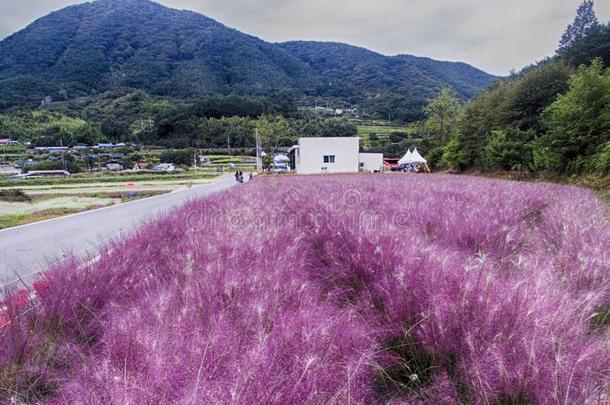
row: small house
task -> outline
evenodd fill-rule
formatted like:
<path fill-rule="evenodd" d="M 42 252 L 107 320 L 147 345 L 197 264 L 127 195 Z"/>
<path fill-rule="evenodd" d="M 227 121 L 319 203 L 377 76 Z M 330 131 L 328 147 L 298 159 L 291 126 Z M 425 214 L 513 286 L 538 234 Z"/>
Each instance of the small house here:
<path fill-rule="evenodd" d="M 156 165 L 153 168 L 154 171 L 171 172 L 175 171 L 175 167 L 173 163 L 161 163 Z"/>
<path fill-rule="evenodd" d="M 121 163 L 117 162 L 108 162 L 105 167 L 106 167 L 107 170 L 112 171 L 120 171 L 124 170 L 124 166 Z"/>
<path fill-rule="evenodd" d="M 305 138 L 299 138 L 298 144 L 289 149 L 289 155 L 291 163 L 291 168 L 300 174 L 339 173 L 357 173 L 359 168 L 359 137 L 307 137 Z"/>
<path fill-rule="evenodd" d="M 383 168 L 383 153 L 360 152 L 360 138 L 356 137 L 309 137 L 299 139 L 298 144 L 290 148 L 288 153 L 291 168 L 298 174 L 343 173 L 356 173 L 360 171 L 373 172 L 381 172 Z"/>

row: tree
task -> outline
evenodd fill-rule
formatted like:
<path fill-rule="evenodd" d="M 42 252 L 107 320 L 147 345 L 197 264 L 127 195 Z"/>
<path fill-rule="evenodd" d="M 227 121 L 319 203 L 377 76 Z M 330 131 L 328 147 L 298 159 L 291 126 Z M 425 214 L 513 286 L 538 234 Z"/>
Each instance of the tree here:
<path fill-rule="evenodd" d="M 198 135 L 195 143 L 197 147 L 204 148 L 227 148 L 229 142 L 232 148 L 252 148 L 255 146 L 254 129 L 255 122 L 248 118 L 244 117 L 229 117 L 217 119 L 213 118 L 201 121 L 197 129 Z"/>
<path fill-rule="evenodd" d="M 394 132 L 391 132 L 388 138 L 391 143 L 397 143 L 401 141 L 406 138 L 407 134 L 403 132 L 396 131 L 392 131 Z"/>
<path fill-rule="evenodd" d="M 484 157 L 487 168 L 493 170 L 504 170 L 531 171 L 533 168 L 532 147 L 531 142 L 535 135 L 533 130 L 523 131 L 513 128 L 509 128 L 501 131 L 493 131 L 484 148 Z"/>
<path fill-rule="evenodd" d="M 263 148 L 267 148 L 273 153 L 288 139 L 292 140 L 294 133 L 293 129 L 287 120 L 281 116 L 274 116 L 262 115 L 255 124 L 261 138 Z"/>
<path fill-rule="evenodd" d="M 189 166 L 193 165 L 195 153 L 195 150 L 191 148 L 186 148 L 188 149 L 172 150 L 173 149 L 166 150 L 161 153 L 160 158 L 161 162 L 166 163 L 173 163 L 173 164 Z"/>
<path fill-rule="evenodd" d="M 441 165 L 448 168 L 453 169 L 463 170 L 467 166 L 466 155 L 464 151 L 461 147 L 460 142 L 456 138 L 452 138 L 444 147 L 441 159 Z"/>
<path fill-rule="evenodd" d="M 576 43 L 586 37 L 593 28 L 597 27 L 599 23 L 594 10 L 594 4 L 593 0 L 584 0 L 577 9 L 577 14 L 573 23 L 568 26 L 561 38 L 557 52 L 557 53 L 561 55 L 565 53 Z"/>
<path fill-rule="evenodd" d="M 582 39 L 574 44 L 561 55 L 568 65 L 575 67 L 585 64 L 590 64 L 593 59 L 597 58 L 601 58 L 606 66 L 610 66 L 610 23 L 605 24 L 601 24 L 596 27 L 591 29 L 587 35 Z"/>
<path fill-rule="evenodd" d="M 436 137 L 441 140 L 446 140 L 451 136 L 455 126 L 456 119 L 461 109 L 461 105 L 451 89 L 445 88 L 437 98 L 431 101 L 425 109 L 428 116 L 426 123 L 426 129 Z"/>
<path fill-rule="evenodd" d="M 601 60 L 597 59 L 589 67 L 583 66 L 571 77 L 568 91 L 560 97 L 545 110 L 543 117 L 547 132 L 538 142 L 534 152 L 538 166 L 551 170 L 576 173 L 582 171 L 588 163 L 589 158 L 600 151 L 600 147 L 610 141 L 610 68 L 604 70 Z"/>
<path fill-rule="evenodd" d="M 507 118 L 502 124 L 516 127 L 523 130 L 534 129 L 537 133 L 542 130 L 539 118 L 544 109 L 554 102 L 558 95 L 568 90 L 568 83 L 571 70 L 560 61 L 550 61 L 537 66 L 518 78 L 510 90 L 505 104 L 506 112 L 498 116 Z"/>
<path fill-rule="evenodd" d="M 288 116 L 297 112 L 296 100 L 294 92 L 291 90 L 282 90 L 279 94 L 277 101 L 278 106 L 280 111 L 283 115 Z"/>

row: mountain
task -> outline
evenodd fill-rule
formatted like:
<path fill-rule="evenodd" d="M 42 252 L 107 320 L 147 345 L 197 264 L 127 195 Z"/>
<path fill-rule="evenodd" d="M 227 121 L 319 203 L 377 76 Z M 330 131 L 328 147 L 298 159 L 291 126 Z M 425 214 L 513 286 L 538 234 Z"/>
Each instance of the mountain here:
<path fill-rule="evenodd" d="M 147 0 L 100 0 L 65 8 L 40 19 L 0 42 L 0 109 L 38 105 L 47 95 L 55 100 L 70 99 L 125 87 L 143 90 L 154 95 L 182 98 L 232 94 L 274 97 L 287 90 L 304 99 L 318 97 L 352 103 L 378 110 L 403 108 L 407 111 L 419 112 L 424 102 L 444 88 L 450 85 L 461 98 L 469 98 L 492 82 L 495 77 L 463 63 L 442 62 L 405 55 L 389 57 L 365 49 L 339 43 L 295 42 L 274 44 L 240 32 L 197 13 L 169 8 Z"/>

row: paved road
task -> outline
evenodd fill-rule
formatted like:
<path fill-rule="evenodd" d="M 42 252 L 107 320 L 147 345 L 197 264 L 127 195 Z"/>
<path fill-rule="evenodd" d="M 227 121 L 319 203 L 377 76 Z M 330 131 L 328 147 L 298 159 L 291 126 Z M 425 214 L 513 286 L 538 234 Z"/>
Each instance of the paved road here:
<path fill-rule="evenodd" d="M 177 191 L 132 202 L 85 212 L 78 214 L 0 231 L 0 286 L 16 282 L 20 278 L 26 281 L 31 281 L 33 274 L 59 261 L 65 253 L 70 252 L 77 254 L 94 253 L 97 246 L 111 238 L 127 233 L 144 220 L 160 215 L 192 198 L 204 196 L 229 188 L 235 184 L 234 176 L 226 176 L 205 185 Z"/>

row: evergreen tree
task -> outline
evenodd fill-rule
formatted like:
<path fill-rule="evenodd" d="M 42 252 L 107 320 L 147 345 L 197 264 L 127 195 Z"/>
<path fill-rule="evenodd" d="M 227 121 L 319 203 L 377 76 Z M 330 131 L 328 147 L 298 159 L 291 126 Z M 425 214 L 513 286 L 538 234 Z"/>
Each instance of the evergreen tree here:
<path fill-rule="evenodd" d="M 568 50 L 576 43 L 585 38 L 592 29 L 598 26 L 599 23 L 594 10 L 594 4 L 593 0 L 586 0 L 577 8 L 577 14 L 573 23 L 568 26 L 561 38 L 557 52 L 559 55 L 563 54 Z"/>

